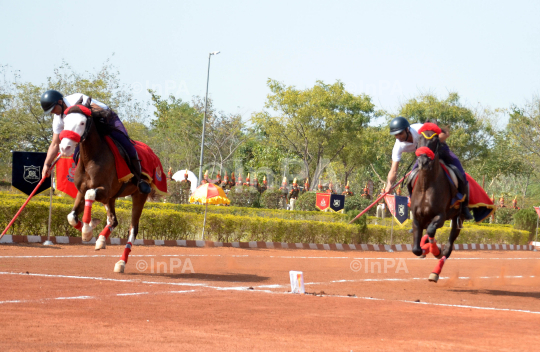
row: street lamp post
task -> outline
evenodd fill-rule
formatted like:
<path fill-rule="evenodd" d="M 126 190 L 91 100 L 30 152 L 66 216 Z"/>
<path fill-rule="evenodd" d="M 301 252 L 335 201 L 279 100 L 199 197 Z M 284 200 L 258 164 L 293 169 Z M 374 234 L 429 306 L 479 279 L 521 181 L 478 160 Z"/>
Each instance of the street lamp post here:
<path fill-rule="evenodd" d="M 207 78 L 207 84 L 206 91 L 205 106 L 203 122 L 202 139 L 201 145 L 200 162 L 198 178 L 198 186 L 201 184 L 202 178 L 203 159 L 204 153 L 204 145 L 205 133 L 206 117 L 207 113 L 208 97 L 209 76 L 210 66 L 210 60 L 212 55 L 216 55 L 220 53 L 220 51 L 215 51 L 217 52 L 213 52 L 209 53 L 208 67 Z"/>

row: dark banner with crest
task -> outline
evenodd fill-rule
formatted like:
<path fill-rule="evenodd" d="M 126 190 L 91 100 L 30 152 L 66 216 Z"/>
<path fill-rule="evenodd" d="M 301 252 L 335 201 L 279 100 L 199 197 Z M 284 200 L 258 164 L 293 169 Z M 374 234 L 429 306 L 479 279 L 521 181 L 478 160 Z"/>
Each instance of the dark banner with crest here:
<path fill-rule="evenodd" d="M 403 224 L 408 218 L 409 213 L 408 206 L 408 197 L 402 196 L 397 196 L 396 194 L 395 199 L 395 215 L 394 215 L 397 221 L 401 224 Z"/>
<path fill-rule="evenodd" d="M 345 199 L 345 195 L 331 194 L 330 199 L 330 208 L 332 211 L 337 212 L 343 213 L 344 209 Z"/>
<path fill-rule="evenodd" d="M 12 152 L 12 186 L 17 189 L 28 195 L 30 195 L 41 179 L 42 175 L 42 170 L 46 157 L 47 153 L 41 152 Z M 41 185 L 36 194 L 37 194 L 46 190 L 51 186 L 51 180 L 49 176 Z"/>

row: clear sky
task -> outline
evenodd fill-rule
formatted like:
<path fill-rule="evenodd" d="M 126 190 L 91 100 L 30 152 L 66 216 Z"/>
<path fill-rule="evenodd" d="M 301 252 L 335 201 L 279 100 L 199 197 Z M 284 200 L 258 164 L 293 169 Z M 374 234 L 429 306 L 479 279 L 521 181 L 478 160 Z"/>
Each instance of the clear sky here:
<path fill-rule="evenodd" d="M 395 111 L 400 103 L 422 92 L 431 92 L 443 97 L 450 91 L 457 91 L 465 104 L 473 106 L 478 103 L 495 108 L 522 104 L 540 91 L 540 1 L 534 1 L 312 1 L 100 1 L 0 1 L 0 63 L 21 71 L 22 80 L 42 84 L 64 58 L 76 71 L 95 70 L 113 53 L 112 62 L 120 71 L 122 82 L 131 86 L 137 99 L 150 100 L 145 87 L 154 88 L 163 95 L 173 94 L 185 100 L 191 100 L 192 95 L 205 95 L 208 52 L 220 50 L 220 54 L 211 58 L 210 93 L 218 110 L 245 114 L 262 109 L 268 92 L 266 82 L 269 77 L 300 88 L 312 87 L 317 79 L 330 83 L 340 79 L 352 93 L 369 93 L 378 108 Z"/>

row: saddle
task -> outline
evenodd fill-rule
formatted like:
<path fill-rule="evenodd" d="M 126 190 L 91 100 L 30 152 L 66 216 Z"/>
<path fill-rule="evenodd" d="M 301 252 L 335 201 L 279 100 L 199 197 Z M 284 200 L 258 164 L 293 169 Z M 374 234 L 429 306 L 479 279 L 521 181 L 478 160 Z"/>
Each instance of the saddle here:
<path fill-rule="evenodd" d="M 448 164 L 441 160 L 439 160 L 441 165 L 452 185 L 458 190 L 462 187 L 459 187 L 464 184 L 465 180 L 464 181 L 463 176 L 459 170 L 455 166 Z M 419 168 L 416 168 L 411 172 L 405 182 L 410 195 L 411 195 L 418 176 Z M 456 195 L 456 201 L 463 200 L 463 195 L 459 191 Z"/>

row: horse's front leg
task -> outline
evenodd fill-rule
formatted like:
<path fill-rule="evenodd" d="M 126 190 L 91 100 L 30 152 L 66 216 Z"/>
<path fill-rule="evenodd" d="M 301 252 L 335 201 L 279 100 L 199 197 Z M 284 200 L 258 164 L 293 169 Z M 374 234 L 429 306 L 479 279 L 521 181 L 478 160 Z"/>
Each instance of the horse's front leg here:
<path fill-rule="evenodd" d="M 113 197 L 105 206 L 107 213 L 107 224 L 98 237 L 97 242 L 96 240 L 95 250 L 106 249 L 106 241 L 114 229 L 118 224 L 117 218 L 115 212 L 115 200 Z"/>
<path fill-rule="evenodd" d="M 79 231 L 82 231 L 83 224 L 82 222 L 78 220 L 78 215 L 84 210 L 84 206 L 83 195 L 81 192 L 78 192 L 71 212 L 68 214 L 67 219 L 69 224 Z"/>
<path fill-rule="evenodd" d="M 144 205 L 148 196 L 147 194 L 143 194 L 138 191 L 132 195 L 132 214 L 131 225 L 129 234 L 128 241 L 125 248 L 121 258 L 115 265 L 114 272 L 123 273 L 133 244 L 135 240 L 138 233 L 138 229 L 140 217 L 142 213 Z"/>
<path fill-rule="evenodd" d="M 98 187 L 94 189 L 90 189 L 86 190 L 84 197 L 84 212 L 82 222 L 83 222 L 82 231 L 82 240 L 87 242 L 92 239 L 92 233 L 94 228 L 99 224 L 100 220 L 98 219 L 92 219 L 91 215 L 93 203 L 97 200 L 103 202 L 107 194 L 104 187 Z"/>
<path fill-rule="evenodd" d="M 412 251 L 416 256 L 420 256 L 424 253 L 420 245 L 422 234 L 423 229 L 421 227 L 419 222 L 415 217 L 413 220 L 413 247 Z"/>
<path fill-rule="evenodd" d="M 451 224 L 451 231 L 449 237 L 448 243 L 446 244 L 444 249 L 442 253 L 442 258 L 438 262 L 434 270 L 429 277 L 429 281 L 437 282 L 445 262 L 449 257 L 452 251 L 454 243 L 458 236 L 460 232 L 458 225 L 458 220 L 459 216 L 457 216 L 452 219 Z"/>
<path fill-rule="evenodd" d="M 439 214 L 433 218 L 431 223 L 429 224 L 427 228 L 427 232 L 429 243 L 429 247 L 430 251 L 436 258 L 440 259 L 441 257 L 441 253 L 436 243 L 435 238 L 436 230 L 444 225 L 445 217 L 443 214 Z"/>

